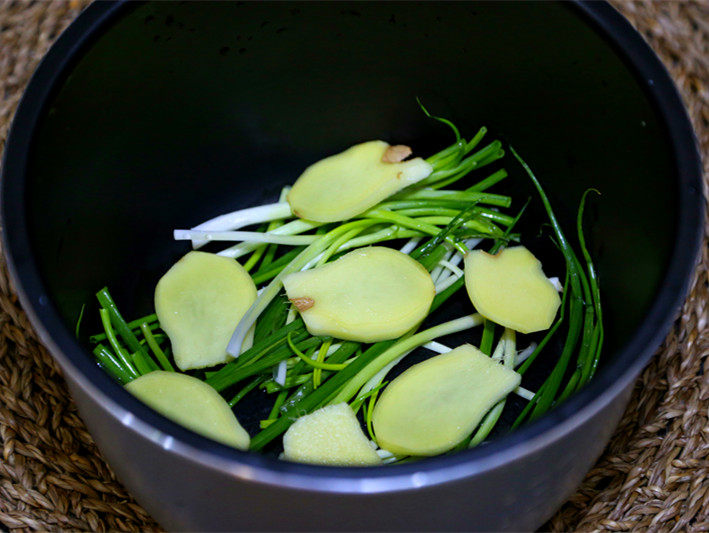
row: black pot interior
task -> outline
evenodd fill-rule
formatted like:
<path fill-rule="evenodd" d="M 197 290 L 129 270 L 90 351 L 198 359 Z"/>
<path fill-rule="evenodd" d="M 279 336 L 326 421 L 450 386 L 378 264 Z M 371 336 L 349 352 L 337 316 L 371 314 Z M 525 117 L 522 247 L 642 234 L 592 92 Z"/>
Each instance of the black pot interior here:
<path fill-rule="evenodd" d="M 131 5 L 76 63 L 47 108 L 32 145 L 26 197 L 32 249 L 54 304 L 72 331 L 83 303 L 90 304 L 82 329 L 84 336 L 99 330 L 93 293 L 107 284 L 128 319 L 152 312 L 152 292 L 157 279 L 188 247 L 171 239 L 172 229 L 189 227 L 219 213 L 275 200 L 281 187 L 292 182 L 308 164 L 360 141 L 378 139 L 413 145 L 415 153 L 428 155 L 452 142 L 451 131 L 427 118 L 416 108 L 416 95 L 435 113 L 452 119 L 468 138 L 482 125 L 523 154 L 542 181 L 569 236 L 573 238 L 576 210 L 583 191 L 592 186 L 603 194 L 588 208 L 587 236 L 601 276 L 607 336 L 604 362 L 610 361 L 643 320 L 665 272 L 673 246 L 677 207 L 673 157 L 656 110 L 634 77 L 606 42 L 586 24 L 575 6 L 556 3 L 307 3 L 185 3 Z M 546 274 L 564 277 L 558 255 L 542 225 L 546 218 L 526 176 L 510 156 L 502 160 L 511 175 L 499 190 L 514 195 L 514 212 L 531 196 L 535 199 L 521 223 L 526 243 L 544 259 Z M 238 413 L 252 434 L 271 406 L 256 395 Z M 557 354 L 553 345 L 523 384 L 535 390 Z M 464 297 L 438 316 L 457 316 L 473 311 Z M 501 429 L 523 404 L 510 401 Z M 486 177 L 489 167 L 469 179 Z"/>

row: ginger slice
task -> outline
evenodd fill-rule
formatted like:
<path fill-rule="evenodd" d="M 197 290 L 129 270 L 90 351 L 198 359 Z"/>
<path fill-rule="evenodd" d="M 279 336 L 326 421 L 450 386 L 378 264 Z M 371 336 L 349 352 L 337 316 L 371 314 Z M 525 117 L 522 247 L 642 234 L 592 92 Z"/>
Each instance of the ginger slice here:
<path fill-rule="evenodd" d="M 294 214 L 301 218 L 318 222 L 333 222 L 346 220 L 360 214 L 400 190 L 429 176 L 432 171 L 432 166 L 421 158 L 403 160 L 411 154 L 411 148 L 401 145 L 392 146 L 382 141 L 371 141 L 353 146 L 345 151 L 318 161 L 306 169 L 293 186 L 287 197 L 289 203 Z"/>
<path fill-rule="evenodd" d="M 529 333 L 549 329 L 560 306 L 560 297 L 552 282 L 545 276 L 540 261 L 522 245 L 505 249 L 494 256 L 481 251 L 472 251 L 465 256 L 465 283 L 470 298 L 477 311 L 482 315 L 496 323 L 523 333 Z"/>
<path fill-rule="evenodd" d="M 368 466 L 381 464 L 381 460 L 362 430 L 354 413 L 346 402 L 334 405 L 327 406 L 300 418 L 290 427 L 283 437 L 284 459 L 296 462 L 336 466 Z"/>
<path fill-rule="evenodd" d="M 154 371 L 129 382 L 125 387 L 129 392 L 162 415 L 195 432 L 219 442 L 243 450 L 249 449 L 250 437 L 240 424 L 228 404 L 213 388 L 197 378 L 176 372 Z"/>
<path fill-rule="evenodd" d="M 435 289 L 429 273 L 417 262 L 405 254 L 387 247 L 368 247 L 355 250 L 330 263 L 314 269 L 290 274 L 283 281 L 287 296 L 299 311 L 309 332 L 314 335 L 329 335 L 337 338 L 365 342 L 374 342 L 396 338 L 402 335 L 425 317 L 435 294 Z"/>
<path fill-rule="evenodd" d="M 155 292 L 155 309 L 162 328 L 170 339 L 176 364 L 182 370 L 202 368 L 226 362 L 231 358 L 225 350 L 234 330 L 242 317 L 256 298 L 256 287 L 246 270 L 235 260 L 209 253 L 192 251 L 183 257 L 159 280 Z"/>
<path fill-rule="evenodd" d="M 521 378 L 516 372 L 504 367 L 472 346 L 465 344 L 451 351 L 434 357 L 411 367 L 389 384 L 375 406 L 372 419 L 374 430 L 379 446 L 395 454 L 421 456 L 433 456 L 450 450 L 473 431 L 487 411 L 519 385 Z"/>

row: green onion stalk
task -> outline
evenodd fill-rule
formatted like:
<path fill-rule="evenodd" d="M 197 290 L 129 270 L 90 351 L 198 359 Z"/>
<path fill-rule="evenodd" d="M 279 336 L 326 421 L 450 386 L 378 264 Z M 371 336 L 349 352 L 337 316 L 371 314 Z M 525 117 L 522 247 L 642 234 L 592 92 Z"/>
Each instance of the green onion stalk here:
<path fill-rule="evenodd" d="M 531 169 L 515 150 L 511 149 L 513 155 L 524 169 L 535 186 L 546 211 L 555 235 L 556 242 L 564 258 L 566 265 L 566 281 L 560 317 L 535 351 L 517 371 L 523 374 L 555 333 L 563 318 L 564 308 L 568 308 L 568 323 L 566 336 L 561 354 L 548 378 L 544 381 L 538 391 L 513 424 L 513 428 L 519 426 L 525 419 L 534 420 L 587 383 L 598 363 L 603 337 L 603 330 L 600 299 L 599 282 L 585 242 L 582 227 L 584 208 L 588 191 L 582 196 L 577 217 L 577 232 L 580 245 L 586 265 L 584 269 L 564 233 L 554 213 L 545 191 Z M 576 355 L 576 368 L 560 395 L 559 391 L 566 376 L 569 364 L 574 354 Z"/>

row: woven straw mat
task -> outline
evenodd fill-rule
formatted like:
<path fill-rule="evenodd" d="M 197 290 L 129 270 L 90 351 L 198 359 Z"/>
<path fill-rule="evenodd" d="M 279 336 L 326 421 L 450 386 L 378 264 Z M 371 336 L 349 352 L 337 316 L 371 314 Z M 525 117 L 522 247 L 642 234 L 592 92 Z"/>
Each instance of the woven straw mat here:
<path fill-rule="evenodd" d="M 704 369 L 709 353 L 708 305 L 709 295 L 709 257 L 705 246 L 688 300 L 667 339 L 639 380 L 627 412 L 606 451 L 575 494 L 544 527 L 552 531 L 595 530 L 709 531 L 709 428 L 707 424 L 709 405 L 709 384 Z M 100 455 L 70 399 L 59 369 L 38 340 L 10 285 L 4 261 L 0 258 L 0 445 L 0 524 L 10 530 L 153 530 L 160 529 L 115 478 Z M 709 0 L 700 3 L 666 2 L 615 3 L 618 8 L 638 28 L 665 63 L 678 86 L 688 108 L 705 156 L 705 197 L 709 148 Z M 0 0 L 0 146 L 4 143 L 13 113 L 31 74 L 52 42 L 86 5 L 83 1 L 57 2 L 20 2 Z"/>

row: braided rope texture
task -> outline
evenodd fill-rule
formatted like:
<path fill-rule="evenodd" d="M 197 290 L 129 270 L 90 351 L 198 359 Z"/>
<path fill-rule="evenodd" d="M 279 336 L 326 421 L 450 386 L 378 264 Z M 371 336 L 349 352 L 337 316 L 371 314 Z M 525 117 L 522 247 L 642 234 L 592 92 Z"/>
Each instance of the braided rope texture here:
<path fill-rule="evenodd" d="M 666 340 L 637 383 L 629 407 L 608 447 L 577 492 L 543 528 L 552 531 L 709 531 L 709 382 L 705 368 L 709 354 L 709 255 L 705 245 L 688 299 Z M 147 531 L 160 528 L 116 480 L 95 446 L 67 392 L 60 370 L 40 343 L 14 294 L 0 250 L 0 499 L 0 525 L 9 530 Z M 709 176 L 709 0 L 690 2 L 613 2 L 616 7 L 638 28 L 666 65 L 681 92 L 699 138 L 705 160 L 705 199 Z M 41 2 L 0 0 L 0 150 L 4 143 L 11 120 L 23 90 L 40 59 L 57 36 L 88 3 L 84 0 Z"/>

